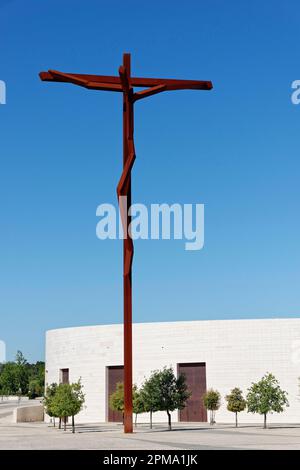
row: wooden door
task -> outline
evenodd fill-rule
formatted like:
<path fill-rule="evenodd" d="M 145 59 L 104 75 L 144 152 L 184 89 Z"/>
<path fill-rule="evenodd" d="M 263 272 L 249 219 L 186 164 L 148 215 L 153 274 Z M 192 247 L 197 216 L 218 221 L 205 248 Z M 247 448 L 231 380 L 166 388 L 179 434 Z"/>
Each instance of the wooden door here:
<path fill-rule="evenodd" d="M 185 375 L 188 388 L 191 393 L 191 397 L 187 400 L 185 408 L 179 412 L 179 420 L 187 422 L 207 422 L 207 413 L 205 408 L 203 404 L 203 395 L 206 391 L 206 363 L 185 363 L 183 364 L 178 364 L 178 374 L 182 373 Z"/>
<path fill-rule="evenodd" d="M 69 369 L 67 368 L 63 368 L 65 369 L 60 369 L 60 383 L 65 384 L 69 384 Z"/>
<path fill-rule="evenodd" d="M 121 412 L 111 410 L 109 406 L 109 399 L 111 394 L 115 392 L 117 383 L 124 381 L 124 366 L 108 366 L 107 369 L 107 416 L 109 422 L 123 422 L 123 416 Z"/>

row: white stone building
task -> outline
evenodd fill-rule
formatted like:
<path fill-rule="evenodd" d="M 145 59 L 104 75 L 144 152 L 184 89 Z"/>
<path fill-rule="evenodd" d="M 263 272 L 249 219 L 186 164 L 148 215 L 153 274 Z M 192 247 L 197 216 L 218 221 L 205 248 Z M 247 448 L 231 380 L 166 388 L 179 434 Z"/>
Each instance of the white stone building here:
<path fill-rule="evenodd" d="M 226 410 L 225 396 L 233 387 L 240 387 L 245 394 L 252 381 L 257 381 L 267 372 L 272 372 L 280 382 L 281 387 L 288 392 L 290 405 L 284 413 L 271 415 L 268 422 L 285 423 L 300 423 L 299 381 L 300 373 L 300 318 L 292 319 L 278 319 L 189 321 L 133 324 L 133 359 L 134 383 L 140 385 L 153 370 L 172 365 L 175 372 L 182 371 L 186 373 L 189 386 L 193 393 L 188 405 L 182 412 L 173 412 L 173 421 L 206 421 L 206 415 L 203 409 L 201 397 L 206 388 L 215 388 L 222 394 L 222 405 L 216 416 L 217 421 L 227 423 L 233 421 L 234 415 Z M 81 377 L 86 397 L 85 409 L 78 415 L 77 422 L 101 422 L 119 420 L 119 416 L 109 410 L 108 397 L 118 381 L 122 380 L 123 348 L 122 325 L 107 325 L 67 328 L 48 331 L 46 335 L 46 383 L 65 381 L 75 382 Z M 262 417 L 242 411 L 239 420 L 244 423 L 262 422 Z M 166 414 L 159 412 L 154 414 L 154 422 L 166 422 Z M 147 422 L 149 418 L 146 414 L 139 417 L 139 422 Z"/>

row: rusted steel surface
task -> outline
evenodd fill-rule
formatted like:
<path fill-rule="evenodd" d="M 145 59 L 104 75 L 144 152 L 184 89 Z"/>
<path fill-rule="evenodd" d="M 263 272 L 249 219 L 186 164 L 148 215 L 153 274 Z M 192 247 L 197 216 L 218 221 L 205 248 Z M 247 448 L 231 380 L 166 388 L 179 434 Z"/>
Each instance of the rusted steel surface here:
<path fill-rule="evenodd" d="M 48 72 L 41 72 L 40 75 L 41 80 L 46 81 L 54 81 L 67 82 L 84 85 L 89 83 L 91 87 L 97 87 L 98 83 L 121 85 L 121 81 L 120 77 L 114 76 L 91 75 L 87 74 L 64 73 L 53 70 L 49 70 Z M 211 81 L 186 80 L 158 78 L 153 78 L 131 77 L 131 86 L 136 87 L 151 87 L 159 85 L 164 85 L 175 88 L 172 89 L 186 89 L 211 90 L 213 86 Z M 118 91 L 123 91 L 122 88 Z"/>
<path fill-rule="evenodd" d="M 120 204 L 121 218 L 123 225 L 124 236 L 123 245 L 123 265 L 124 317 L 124 429 L 125 433 L 130 433 L 133 431 L 132 408 L 132 264 L 134 251 L 132 239 L 129 232 L 131 217 L 123 204 Z M 132 101 L 133 90 L 130 79 L 131 71 L 130 54 L 124 54 L 123 63 L 119 70 L 120 77 L 123 89 L 123 171 L 117 189 L 118 202 L 121 196 L 126 197 L 127 207 L 130 208 L 131 204 L 131 171 L 135 158 L 133 135 L 133 99 Z"/>
<path fill-rule="evenodd" d="M 186 382 L 191 395 L 187 401 L 184 409 L 180 410 L 179 417 L 180 421 L 189 422 L 207 422 L 207 414 L 206 410 L 204 406 L 202 397 L 206 391 L 206 363 L 187 363 L 183 364 L 178 364 L 178 373 L 184 374 L 186 378 Z"/>

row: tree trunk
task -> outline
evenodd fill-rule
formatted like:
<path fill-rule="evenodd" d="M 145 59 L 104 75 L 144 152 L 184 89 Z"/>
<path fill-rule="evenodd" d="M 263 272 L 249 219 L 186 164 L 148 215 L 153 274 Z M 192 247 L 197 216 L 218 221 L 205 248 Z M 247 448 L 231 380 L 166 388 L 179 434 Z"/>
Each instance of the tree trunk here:
<path fill-rule="evenodd" d="M 168 427 L 170 431 L 172 429 L 171 424 L 171 414 L 168 410 L 167 412 L 168 416 Z"/>
<path fill-rule="evenodd" d="M 64 431 L 66 431 L 67 418 L 65 415 L 64 420 Z"/>
<path fill-rule="evenodd" d="M 265 412 L 264 417 L 264 424 L 263 428 L 266 429 L 267 427 L 267 415 Z"/>
<path fill-rule="evenodd" d="M 53 417 L 53 424 L 55 428 L 55 417 Z"/>
<path fill-rule="evenodd" d="M 59 429 L 61 429 L 61 425 L 62 421 L 61 417 L 59 417 Z"/>
<path fill-rule="evenodd" d="M 150 429 L 152 429 L 152 410 L 150 410 Z"/>
<path fill-rule="evenodd" d="M 235 414 L 235 427 L 238 427 L 238 423 L 237 412 Z"/>
<path fill-rule="evenodd" d="M 72 433 L 75 433 L 75 422 L 74 415 L 72 415 Z"/>

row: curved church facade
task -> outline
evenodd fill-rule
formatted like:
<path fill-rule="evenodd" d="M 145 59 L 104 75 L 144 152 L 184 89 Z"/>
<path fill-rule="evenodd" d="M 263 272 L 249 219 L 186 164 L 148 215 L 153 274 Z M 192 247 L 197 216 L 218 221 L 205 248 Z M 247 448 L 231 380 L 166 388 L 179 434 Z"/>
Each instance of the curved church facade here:
<path fill-rule="evenodd" d="M 184 372 L 191 395 L 184 410 L 173 412 L 173 421 L 196 422 L 207 421 L 207 414 L 202 402 L 202 395 L 209 388 L 217 389 L 222 394 L 222 405 L 216 415 L 217 423 L 233 423 L 233 414 L 226 410 L 225 396 L 234 387 L 241 388 L 245 395 L 251 383 L 258 380 L 267 372 L 273 373 L 280 383 L 281 388 L 287 391 L 290 405 L 283 413 L 270 415 L 267 421 L 275 423 L 300 423 L 299 383 L 300 371 L 300 318 L 280 319 L 226 320 L 138 323 L 133 325 L 133 365 L 134 381 L 139 387 L 152 371 L 167 366 L 172 366 L 176 374 Z M 122 325 L 116 324 L 57 329 L 46 332 L 46 383 L 73 382 L 81 378 L 86 399 L 85 406 L 78 416 L 77 421 L 83 423 L 120 421 L 120 415 L 109 410 L 109 396 L 115 389 L 116 383 L 122 381 L 123 373 L 123 342 Z M 263 418 L 243 411 L 239 416 L 240 423 L 261 422 Z M 153 417 L 153 422 L 166 422 L 165 412 L 156 412 Z M 145 414 L 139 416 L 139 422 L 148 422 L 149 417 Z"/>

